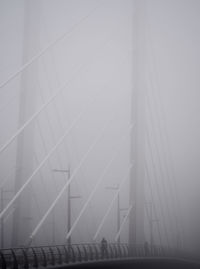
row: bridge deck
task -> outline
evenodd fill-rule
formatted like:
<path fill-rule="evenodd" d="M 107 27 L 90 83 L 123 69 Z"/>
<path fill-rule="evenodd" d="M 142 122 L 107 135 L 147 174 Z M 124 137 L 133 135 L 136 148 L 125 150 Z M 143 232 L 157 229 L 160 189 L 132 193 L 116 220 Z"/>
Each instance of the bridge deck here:
<path fill-rule="evenodd" d="M 91 261 L 86 263 L 77 263 L 65 265 L 56 266 L 52 267 L 48 267 L 48 269 L 66 269 L 64 268 L 71 269 L 109 269 L 113 268 L 118 269 L 130 269 L 134 268 L 139 269 L 146 269 L 144 268 L 151 269 L 151 268 L 158 269 L 180 269 L 195 269 L 200 268 L 200 263 L 192 261 L 181 259 L 169 258 L 163 257 L 152 257 L 154 258 L 146 257 L 137 257 L 133 258 L 119 259 L 112 260 Z"/>
<path fill-rule="evenodd" d="M 101 244 L 73 244 L 69 246 L 64 245 L 50 246 L 42 246 L 22 248 L 4 249 L 0 250 L 0 264 L 2 269 L 16 269 L 25 268 L 23 269 L 47 267 L 48 268 L 83 267 L 93 268 L 94 267 L 110 267 L 114 266 L 120 268 L 126 265 L 126 268 L 130 268 L 133 264 L 137 264 L 137 268 L 141 268 L 140 264 L 146 265 L 161 266 L 156 268 L 163 268 L 162 264 L 168 264 L 172 269 L 172 264 L 186 264 L 185 260 L 178 259 L 175 257 L 182 257 L 181 253 L 174 250 L 158 246 L 154 246 L 150 249 L 145 248 L 143 245 L 134 245 L 130 246 L 126 244 L 108 244 L 107 249 L 102 251 Z"/>

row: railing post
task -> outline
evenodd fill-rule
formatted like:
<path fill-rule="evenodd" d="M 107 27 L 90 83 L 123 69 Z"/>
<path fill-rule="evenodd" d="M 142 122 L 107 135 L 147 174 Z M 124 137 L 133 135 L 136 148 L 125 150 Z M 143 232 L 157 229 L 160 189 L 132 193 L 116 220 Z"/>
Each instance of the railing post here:
<path fill-rule="evenodd" d="M 49 247 L 49 249 L 51 256 L 51 265 L 55 265 L 55 259 L 53 251 L 51 247 Z"/>
<path fill-rule="evenodd" d="M 31 248 L 33 254 L 34 260 L 33 267 L 38 268 L 38 261 L 36 252 L 35 252 L 34 248 Z"/>
<path fill-rule="evenodd" d="M 88 253 L 85 245 L 83 245 L 84 255 L 84 261 L 88 261 Z"/>
<path fill-rule="evenodd" d="M 98 251 L 96 245 L 94 245 L 95 253 L 95 259 L 98 260 L 99 258 Z"/>
<path fill-rule="evenodd" d="M 117 258 L 118 257 L 118 253 L 117 250 L 116 245 L 113 245 L 115 256 L 113 257 Z"/>
<path fill-rule="evenodd" d="M 72 262 L 76 262 L 76 257 L 75 252 L 72 246 L 69 246 L 68 249 L 69 249 L 70 259 Z M 72 261 L 71 258 L 71 253 L 72 255 Z"/>
<path fill-rule="evenodd" d="M 114 258 L 113 250 L 110 244 L 109 243 L 110 256 L 110 258 Z"/>
<path fill-rule="evenodd" d="M 69 263 L 69 253 L 66 248 L 66 246 L 63 246 L 64 251 L 65 255 L 64 263 L 65 261 L 65 263 Z"/>
<path fill-rule="evenodd" d="M 1 263 L 0 264 L 2 269 L 6 269 L 6 261 L 4 256 L 2 252 L 0 250 Z"/>
<path fill-rule="evenodd" d="M 121 247 L 120 244 L 117 244 L 118 252 L 118 258 L 122 257 Z"/>
<path fill-rule="evenodd" d="M 45 268 L 47 265 L 46 255 L 45 252 L 43 248 L 41 248 L 41 250 L 43 257 L 43 262 L 42 264 Z"/>
<path fill-rule="evenodd" d="M 58 246 L 56 246 L 56 247 L 58 254 L 58 258 L 59 256 L 58 260 L 58 264 L 62 264 L 62 255 L 60 250 Z"/>
<path fill-rule="evenodd" d="M 78 251 L 78 261 L 81 262 L 82 261 L 82 257 L 80 249 L 78 245 L 76 247 Z"/>
<path fill-rule="evenodd" d="M 23 248 L 22 251 L 24 258 L 24 269 L 28 269 L 29 267 L 29 263 L 27 254 L 25 250 Z M 28 252 L 28 249 L 27 250 Z"/>
<path fill-rule="evenodd" d="M 89 254 L 90 252 L 89 257 L 90 258 L 88 259 L 93 260 L 94 256 L 93 254 L 93 250 L 91 245 L 88 245 L 89 249 Z"/>
<path fill-rule="evenodd" d="M 126 257 L 127 257 L 126 252 L 125 245 L 123 245 L 125 244 L 121 245 L 123 250 L 123 255 L 121 256 Z"/>
<path fill-rule="evenodd" d="M 18 263 L 15 253 L 13 249 L 11 249 L 11 251 L 13 259 L 13 269 L 18 269 Z"/>

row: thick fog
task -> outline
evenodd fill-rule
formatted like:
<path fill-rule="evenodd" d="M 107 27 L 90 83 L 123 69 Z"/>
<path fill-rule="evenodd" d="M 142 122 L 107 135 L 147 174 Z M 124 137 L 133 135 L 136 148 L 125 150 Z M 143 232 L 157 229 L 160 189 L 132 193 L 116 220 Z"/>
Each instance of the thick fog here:
<path fill-rule="evenodd" d="M 131 204 L 136 198 L 130 197 L 133 177 L 140 174 L 137 192 L 141 211 L 137 210 L 143 235 L 136 243 L 150 242 L 155 244 L 198 251 L 200 215 L 199 208 L 200 145 L 198 139 L 200 135 L 199 109 L 200 33 L 200 1 L 162 0 L 137 1 L 131 0 L 16 0 L 0 0 L 0 31 L 1 35 L 0 50 L 0 131 L 1 247 L 7 247 L 30 244 L 35 245 L 60 244 L 66 243 L 66 236 L 71 237 L 72 243 L 100 242 L 103 236 L 110 242 L 115 242 L 118 230 L 117 217 L 117 191 L 120 198 L 120 241 L 128 244 L 135 205 Z M 69 179 L 70 185 L 71 229 L 69 234 L 69 188 L 66 184 Z"/>

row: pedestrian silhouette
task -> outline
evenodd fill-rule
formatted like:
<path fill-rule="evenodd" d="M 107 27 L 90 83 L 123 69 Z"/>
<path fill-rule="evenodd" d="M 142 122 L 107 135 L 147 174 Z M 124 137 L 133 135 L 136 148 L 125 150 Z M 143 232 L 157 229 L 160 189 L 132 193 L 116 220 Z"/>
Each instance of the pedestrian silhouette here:
<path fill-rule="evenodd" d="M 148 256 L 149 254 L 149 245 L 147 241 L 144 243 L 144 252 L 145 256 Z"/>
<path fill-rule="evenodd" d="M 108 248 L 108 244 L 106 239 L 104 237 L 101 241 L 101 254 L 102 258 L 103 258 L 107 257 L 108 253 L 107 248 Z"/>

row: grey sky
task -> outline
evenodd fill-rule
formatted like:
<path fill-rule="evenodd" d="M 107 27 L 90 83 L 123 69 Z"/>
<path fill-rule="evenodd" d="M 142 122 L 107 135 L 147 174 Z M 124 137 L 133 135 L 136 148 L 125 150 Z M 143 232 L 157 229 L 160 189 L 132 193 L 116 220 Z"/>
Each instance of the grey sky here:
<path fill-rule="evenodd" d="M 37 79 L 33 76 L 30 85 L 31 91 L 37 93 L 35 110 L 54 93 L 57 88 L 74 75 L 75 79 L 71 81 L 70 85 L 47 111 L 47 115 L 42 114 L 38 120 L 45 140 L 47 152 L 51 148 L 62 132 L 59 120 L 63 123 L 65 129 L 77 115 L 90 96 L 96 95 L 96 90 L 100 92 L 98 100 L 86 116 L 72 132 L 67 141 L 69 149 L 67 156 L 62 146 L 60 150 L 61 166 L 65 166 L 68 161 L 74 168 L 97 134 L 112 111 L 118 111 L 117 119 L 113 120 L 113 125 L 104 141 L 91 156 L 80 173 L 73 188 L 81 192 L 84 197 L 79 204 L 76 200 L 73 215 L 74 220 L 78 213 L 95 181 L 96 176 L 102 169 L 112 154 L 112 149 L 119 140 L 121 130 L 126 131 L 130 117 L 130 99 L 133 56 L 131 49 L 133 44 L 133 1 L 111 0 L 104 1 L 80 0 L 57 1 L 49 0 L 40 0 L 39 5 L 39 11 L 33 14 L 34 25 L 40 29 L 37 37 L 39 41 L 39 48 L 32 46 L 28 56 L 30 59 L 42 49 L 66 31 L 70 31 L 68 36 L 38 62 L 39 75 Z M 149 90 L 151 105 L 157 103 L 162 132 L 167 133 L 170 148 L 181 208 L 185 224 L 186 236 L 185 241 L 190 236 L 191 226 L 198 221 L 193 221 L 198 215 L 197 211 L 199 202 L 200 150 L 199 142 L 200 132 L 199 102 L 200 98 L 200 50 L 200 2 L 196 0 L 178 1 L 150 0 L 146 2 L 146 25 L 147 33 L 146 42 L 148 54 L 148 69 L 154 88 Z M 2 38 L 0 49 L 0 82 L 4 81 L 23 64 L 24 1 L 0 0 L 0 30 Z M 0 109 L 13 95 L 18 97 L 1 112 L 0 119 L 1 127 L 0 141 L 2 146 L 18 127 L 18 113 L 20 76 L 0 92 Z M 106 205 L 111 200 L 111 195 L 105 192 L 104 187 L 108 184 L 118 183 L 126 170 L 129 157 L 129 138 L 124 145 L 122 157 L 117 160 L 112 174 L 107 177 L 107 181 L 102 185 L 91 208 L 95 211 L 95 205 L 99 206 L 99 215 L 95 216 L 90 224 L 90 230 L 94 233 L 97 226 L 104 213 Z M 12 148 L 0 158 L 1 173 L 2 179 L 15 163 L 16 143 Z M 38 126 L 36 126 L 35 139 L 35 150 L 40 162 L 45 155 L 44 144 Z M 40 211 L 45 212 L 49 204 L 42 196 L 43 190 L 40 184 L 41 175 L 36 180 L 35 191 L 43 206 Z M 48 178 L 52 176 L 49 167 L 45 166 L 42 173 L 48 185 Z M 91 216 L 88 211 L 77 229 L 81 234 L 82 224 Z M 51 181 L 49 190 L 52 200 L 57 194 Z M 115 102 L 117 96 L 125 98 L 119 109 Z M 71 31 L 70 29 L 96 7 L 94 11 Z M 56 180 L 57 191 L 63 186 L 58 175 Z M 104 232 L 111 241 L 114 234 L 105 228 Z M 53 167 L 60 165 L 57 157 L 51 159 Z M 123 194 L 122 203 L 127 206 L 129 197 Z M 54 137 L 52 137 L 48 121 L 48 116 L 54 130 Z M 122 237 L 127 240 L 128 224 Z M 39 220 L 37 215 L 32 224 L 33 229 Z M 82 240 L 87 240 L 90 236 L 88 231 L 84 235 Z M 110 226 L 115 225 L 115 221 L 110 216 Z M 83 70 L 77 73 L 77 69 L 83 64 Z M 65 229 L 64 225 L 58 224 L 60 230 Z M 34 163 L 31 172 L 38 166 Z M 105 196 L 105 201 L 102 201 L 102 192 Z M 14 171 L 11 178 L 12 184 L 14 179 Z M 156 107 L 153 107 L 153 113 L 156 113 Z M 85 173 L 86 181 L 82 178 Z M 125 190 L 128 192 L 128 183 Z M 34 37 L 33 31 L 30 36 Z M 156 131 L 158 136 L 158 125 Z"/>

